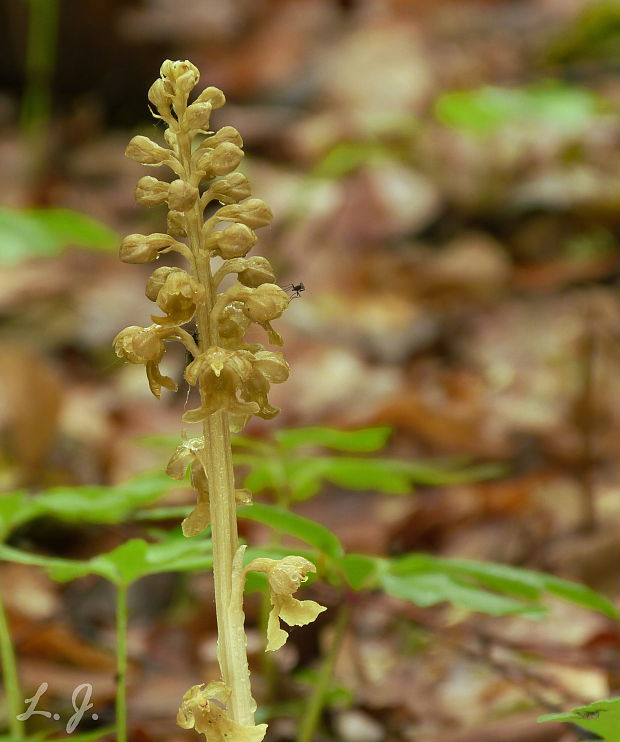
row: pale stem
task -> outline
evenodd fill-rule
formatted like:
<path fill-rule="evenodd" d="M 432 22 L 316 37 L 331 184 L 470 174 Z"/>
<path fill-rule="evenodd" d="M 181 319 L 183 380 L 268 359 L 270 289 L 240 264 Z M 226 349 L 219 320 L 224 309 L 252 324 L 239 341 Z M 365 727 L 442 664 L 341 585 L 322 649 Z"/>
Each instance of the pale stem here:
<path fill-rule="evenodd" d="M 231 690 L 230 711 L 232 719 L 243 725 L 254 726 L 255 703 L 251 693 L 243 613 L 235 610 L 231 602 L 235 600 L 232 588 L 233 560 L 238 544 L 235 491 L 228 414 L 225 410 L 211 414 L 203 424 L 207 470 L 210 494 L 210 506 L 214 565 L 214 578 L 218 641 L 218 657 L 223 681 Z M 196 319 L 198 327 L 200 350 L 205 351 L 207 347 L 218 344 L 219 338 L 217 325 L 210 315 L 213 305 L 214 294 L 208 253 L 202 250 L 202 214 L 199 202 L 186 215 L 188 240 L 194 259 L 195 275 L 205 290 L 204 304 L 199 305 Z M 191 142 L 188 134 L 178 134 L 179 156 L 184 167 L 186 181 L 191 179 Z"/>

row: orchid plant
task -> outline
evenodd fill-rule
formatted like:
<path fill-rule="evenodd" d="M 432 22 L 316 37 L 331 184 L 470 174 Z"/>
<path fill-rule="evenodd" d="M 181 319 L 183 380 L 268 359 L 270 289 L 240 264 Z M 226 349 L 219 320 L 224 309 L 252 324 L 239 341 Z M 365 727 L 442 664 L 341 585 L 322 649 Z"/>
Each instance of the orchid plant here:
<path fill-rule="evenodd" d="M 191 104 L 188 99 L 199 79 L 199 71 L 190 61 L 166 61 L 148 94 L 153 116 L 165 123 L 165 147 L 142 135 L 132 138 L 125 155 L 146 166 L 169 166 L 176 178 L 169 183 L 150 176 L 141 177 L 136 190 L 137 203 L 147 206 L 168 205 L 167 233 L 131 234 L 121 242 L 120 259 L 131 264 L 152 262 L 173 251 L 186 259 L 187 269 L 170 266 L 157 267 L 147 282 L 146 295 L 160 310 L 151 316 L 152 325 L 125 327 L 114 340 L 116 354 L 130 363 L 144 364 L 151 392 L 159 399 L 163 387 L 176 392 L 177 384 L 161 372 L 160 365 L 169 343 L 179 341 L 193 358 L 184 371 L 187 383 L 199 389 L 200 405 L 182 415 L 185 422 L 202 424 L 202 434 L 184 442 L 169 461 L 168 472 L 175 479 L 183 478 L 188 467 L 198 503 L 182 524 L 185 537 L 198 535 L 210 524 L 212 534 L 220 677 L 189 689 L 183 699 L 177 720 L 180 726 L 206 735 L 209 741 L 224 740 L 260 742 L 266 733 L 266 724 L 256 725 L 246 650 L 243 603 L 245 579 L 249 570 L 266 573 L 273 607 L 269 617 L 267 650 L 279 649 L 288 637 L 279 624 L 306 625 L 325 609 L 313 601 L 298 601 L 293 595 L 316 566 L 300 555 L 276 560 L 259 558 L 244 566 L 244 547 L 238 544 L 236 507 L 252 502 L 249 490 L 235 488 L 230 434 L 241 430 L 252 414 L 268 419 L 280 412 L 267 401 L 270 384 L 285 382 L 290 368 L 280 353 L 244 339 L 252 323 L 264 328 L 271 345 L 284 344 L 270 323 L 282 315 L 291 298 L 276 284 L 272 267 L 264 257 L 246 257 L 257 240 L 255 230 L 272 222 L 272 212 L 264 201 L 250 197 L 250 186 L 245 176 L 235 171 L 243 157 L 241 135 L 229 125 L 214 132 L 209 129 L 211 113 L 225 104 L 224 93 L 215 87 L 206 87 Z M 222 291 L 223 278 L 236 275 L 235 283 Z M 205 219 L 205 212 L 214 202 L 218 207 Z M 222 260 L 214 272 L 212 259 Z"/>

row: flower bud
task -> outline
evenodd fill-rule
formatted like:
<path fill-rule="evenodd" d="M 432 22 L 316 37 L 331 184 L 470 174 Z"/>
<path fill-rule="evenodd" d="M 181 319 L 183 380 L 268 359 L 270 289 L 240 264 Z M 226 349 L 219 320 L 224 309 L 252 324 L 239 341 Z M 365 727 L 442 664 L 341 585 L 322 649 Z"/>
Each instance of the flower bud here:
<path fill-rule="evenodd" d="M 159 292 L 170 274 L 180 270 L 179 268 L 168 266 L 163 266 L 156 269 L 149 278 L 146 285 L 145 294 L 151 301 L 156 302 Z"/>
<path fill-rule="evenodd" d="M 145 363 L 148 361 L 153 361 L 158 362 L 163 356 L 165 349 L 164 344 L 152 328 L 145 328 L 138 326 L 131 326 L 121 330 L 113 340 L 114 349 L 117 356 L 126 360 L 131 363 L 138 364 Z"/>
<path fill-rule="evenodd" d="M 253 246 L 257 240 L 257 236 L 253 231 L 243 224 L 234 224 L 223 230 L 212 232 L 206 240 L 206 248 L 226 260 L 236 258 L 243 257 Z"/>
<path fill-rule="evenodd" d="M 170 271 L 167 275 L 163 285 L 159 291 L 156 298 L 157 304 L 167 316 L 163 317 L 152 316 L 153 321 L 162 325 L 179 325 L 188 322 L 193 316 L 196 309 L 196 298 L 203 295 L 203 288 L 192 276 L 180 269 Z"/>
<path fill-rule="evenodd" d="M 251 187 L 245 175 L 238 173 L 231 173 L 220 180 L 213 182 L 209 188 L 209 194 L 215 199 L 224 204 L 235 204 L 251 195 Z"/>
<path fill-rule="evenodd" d="M 211 136 L 207 137 L 201 144 L 201 148 L 205 148 L 212 149 L 223 143 L 235 144 L 238 148 L 243 146 L 243 139 L 237 130 L 231 126 L 224 126 Z"/>
<path fill-rule="evenodd" d="M 138 264 L 151 262 L 155 260 L 158 256 L 159 251 L 168 247 L 173 244 L 174 240 L 167 234 L 159 233 L 155 233 L 147 236 L 140 234 L 131 234 L 124 238 L 120 245 L 119 256 L 122 262 Z"/>
<path fill-rule="evenodd" d="M 273 215 L 268 205 L 260 199 L 253 198 L 236 205 L 228 205 L 219 209 L 216 213 L 218 219 L 224 221 L 239 222 L 253 229 L 257 229 L 270 223 L 273 219 Z"/>
<path fill-rule="evenodd" d="M 196 102 L 209 102 L 213 110 L 219 109 L 225 104 L 226 100 L 223 92 L 219 89 L 213 86 L 208 86 L 198 97 Z"/>
<path fill-rule="evenodd" d="M 187 129 L 196 130 L 207 131 L 209 127 L 210 116 L 212 111 L 212 107 L 210 103 L 206 102 L 194 102 L 186 109 L 185 113 L 184 124 Z"/>
<path fill-rule="evenodd" d="M 169 184 L 161 181 L 151 176 L 144 176 L 138 181 L 135 192 L 135 197 L 138 204 L 151 207 L 165 203 L 168 194 Z"/>
<path fill-rule="evenodd" d="M 236 145 L 228 142 L 223 142 L 213 149 L 208 151 L 199 158 L 197 165 L 198 169 L 203 170 L 212 177 L 215 176 L 228 174 L 238 166 L 244 155 L 243 151 Z"/>
<path fill-rule="evenodd" d="M 145 136 L 139 135 L 131 139 L 125 151 L 125 156 L 137 162 L 147 165 L 160 165 L 170 158 L 171 152 L 157 144 Z"/>
<path fill-rule="evenodd" d="M 170 96 L 166 93 L 164 80 L 158 79 L 152 85 L 148 92 L 148 99 L 157 109 L 162 117 L 166 118 L 170 118 Z"/>
<path fill-rule="evenodd" d="M 290 302 L 290 298 L 282 288 L 274 284 L 265 283 L 253 290 L 243 299 L 244 303 L 244 313 L 253 321 L 258 323 L 267 322 L 280 316 L 288 306 Z"/>
<path fill-rule="evenodd" d="M 188 211 L 193 207 L 199 195 L 198 188 L 183 180 L 177 179 L 170 184 L 168 195 L 168 202 L 170 209 L 183 212 Z"/>
<path fill-rule="evenodd" d="M 160 69 L 160 74 L 162 78 L 167 78 L 172 84 L 177 84 L 182 77 L 183 85 L 187 85 L 187 81 L 191 81 L 191 88 L 198 82 L 200 76 L 197 68 L 189 60 L 177 61 L 165 60 Z"/>
<path fill-rule="evenodd" d="M 257 287 L 265 283 L 275 283 L 275 277 L 273 270 L 268 260 L 261 256 L 255 256 L 250 258 L 244 259 L 244 268 L 238 272 L 238 279 L 240 283 L 248 287 Z"/>
<path fill-rule="evenodd" d="M 168 232 L 175 237 L 186 237 L 187 235 L 185 222 L 185 218 L 182 212 L 175 210 L 169 210 L 167 217 L 167 224 Z"/>

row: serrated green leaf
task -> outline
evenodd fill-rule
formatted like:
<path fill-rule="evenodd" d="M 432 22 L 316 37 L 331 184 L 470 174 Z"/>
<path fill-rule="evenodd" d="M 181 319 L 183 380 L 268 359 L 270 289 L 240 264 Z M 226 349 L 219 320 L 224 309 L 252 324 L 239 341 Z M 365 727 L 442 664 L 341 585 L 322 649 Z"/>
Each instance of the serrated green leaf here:
<path fill-rule="evenodd" d="M 274 436 L 284 451 L 288 451 L 305 446 L 319 446 L 336 450 L 361 453 L 375 451 L 385 446 L 393 430 L 388 427 L 379 427 L 356 430 L 346 431 L 321 427 L 306 427 L 300 428 L 276 431 Z"/>
<path fill-rule="evenodd" d="M 543 605 L 528 604 L 478 588 L 441 573 L 432 573 L 394 574 L 387 572 L 381 575 L 381 583 L 386 593 L 411 602 L 422 607 L 428 607 L 445 601 L 467 609 L 497 616 L 508 615 L 521 615 L 533 618 L 541 618 L 547 613 Z"/>
<path fill-rule="evenodd" d="M 539 717 L 537 721 L 543 723 L 548 721 L 563 722 L 574 724 L 598 735 L 607 742 L 620 742 L 620 698 L 613 698 L 600 700 L 584 706 L 578 707 L 569 712 L 548 714 Z"/>
<path fill-rule="evenodd" d="M 387 564 L 386 560 L 376 557 L 369 556 L 361 554 L 346 554 L 343 558 L 339 560 L 339 565 L 349 585 L 356 591 L 363 590 L 372 590 L 378 586 L 381 573 Z"/>
<path fill-rule="evenodd" d="M 107 524 L 123 522 L 133 510 L 154 501 L 178 484 L 163 474 L 158 473 L 142 475 L 121 484 L 110 487 L 100 486 L 57 487 L 39 495 L 35 499 L 42 512 L 70 522 L 106 523 Z"/>
<path fill-rule="evenodd" d="M 277 507 L 263 504 L 255 504 L 236 508 L 238 517 L 264 524 L 277 531 L 302 540 L 333 559 L 339 558 L 343 553 L 342 545 L 336 536 L 327 528 L 316 522 L 285 510 Z"/>

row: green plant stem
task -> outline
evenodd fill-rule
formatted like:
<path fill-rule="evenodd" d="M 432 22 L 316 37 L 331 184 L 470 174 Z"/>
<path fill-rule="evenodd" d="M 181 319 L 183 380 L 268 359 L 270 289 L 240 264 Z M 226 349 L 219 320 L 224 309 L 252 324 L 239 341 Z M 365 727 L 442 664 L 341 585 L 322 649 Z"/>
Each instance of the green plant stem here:
<path fill-rule="evenodd" d="M 9 731 L 16 740 L 24 738 L 24 722 L 16 718 L 22 711 L 21 704 L 23 700 L 17 670 L 16 660 L 7 618 L 3 603 L 0 598 L 0 650 L 2 673 L 7 705 Z"/>
<path fill-rule="evenodd" d="M 296 742 L 312 742 L 324 707 L 326 695 L 332 679 L 335 663 L 339 654 L 349 620 L 350 612 L 349 606 L 345 601 L 340 608 L 336 620 L 331 645 L 327 654 L 324 658 L 317 681 L 302 718 Z"/>
<path fill-rule="evenodd" d="M 128 621 L 127 610 L 127 587 L 118 585 L 117 590 L 116 615 L 116 632 L 117 636 L 116 655 L 117 666 L 116 721 L 117 742 L 127 742 L 127 708 L 126 703 L 127 681 L 127 625 Z"/>
<path fill-rule="evenodd" d="M 21 108 L 21 133 L 27 145 L 31 161 L 31 169 L 36 172 L 42 164 L 47 144 L 46 133 L 49 126 L 51 107 L 51 88 L 55 65 L 59 7 L 58 0 L 28 0 L 29 13 L 27 46 L 25 68 L 25 87 Z"/>

